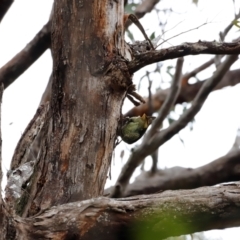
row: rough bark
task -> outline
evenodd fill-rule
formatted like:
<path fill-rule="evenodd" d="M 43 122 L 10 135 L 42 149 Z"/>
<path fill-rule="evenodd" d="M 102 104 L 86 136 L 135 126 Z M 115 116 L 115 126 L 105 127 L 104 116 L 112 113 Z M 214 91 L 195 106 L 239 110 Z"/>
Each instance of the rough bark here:
<path fill-rule="evenodd" d="M 9 226 L 8 223 L 7 213 L 4 202 L 2 198 L 2 188 L 0 185 L 0 230 L 1 234 L 0 235 L 0 240 L 4 240 L 6 239 L 5 236 L 6 236 L 9 229 L 8 226 Z M 2 181 L 2 145 L 1 128 L 0 130 L 0 184 Z M 2 97 L 4 88 L 2 84 L 0 84 L 0 127 L 1 125 L 1 113 Z"/>
<path fill-rule="evenodd" d="M 194 43 L 183 43 L 183 44 L 167 48 L 153 51 L 149 51 L 136 55 L 135 54 L 135 59 L 128 64 L 129 72 L 133 73 L 146 66 L 153 63 L 162 61 L 186 56 L 190 55 L 207 54 L 214 54 L 218 55 L 227 54 L 240 54 L 240 39 L 235 42 L 230 43 L 212 42 L 201 41 Z"/>
<path fill-rule="evenodd" d="M 118 199 L 100 198 L 71 203 L 51 208 L 36 216 L 25 219 L 19 218 L 15 218 L 18 239 L 52 239 L 56 240 L 69 239 L 102 239 L 106 240 L 129 239 L 138 239 L 147 240 L 162 239 L 167 237 L 207 230 L 212 229 L 219 229 L 236 226 L 240 226 L 240 185 L 237 183 L 214 187 L 208 187 L 191 190 L 167 191 L 158 194 L 150 195 L 142 195 L 131 198 Z"/>
<path fill-rule="evenodd" d="M 127 89 L 132 83 L 127 71 L 124 71 L 125 61 L 124 56 L 126 52 L 123 31 L 123 5 L 114 1 L 86 1 L 74 2 L 62 0 L 55 2 L 54 8 L 52 41 L 53 65 L 53 76 L 52 95 L 50 103 L 50 108 L 43 127 L 46 136 L 41 142 L 41 146 L 33 170 L 33 174 L 29 180 L 25 192 L 18 201 L 16 207 L 18 214 L 25 216 L 32 215 L 51 206 L 96 197 L 102 195 L 115 142 L 118 122 L 121 112 L 121 105 Z"/>

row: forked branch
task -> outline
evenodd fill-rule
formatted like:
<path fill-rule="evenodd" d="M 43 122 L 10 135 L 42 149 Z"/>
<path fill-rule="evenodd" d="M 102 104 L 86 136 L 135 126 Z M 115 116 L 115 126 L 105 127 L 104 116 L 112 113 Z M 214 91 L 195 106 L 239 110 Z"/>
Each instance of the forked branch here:
<path fill-rule="evenodd" d="M 129 62 L 128 67 L 131 74 L 137 71 L 147 65 L 161 61 L 177 58 L 190 55 L 207 54 L 215 54 L 220 55 L 228 54 L 226 55 L 235 54 L 240 54 L 240 41 L 229 43 L 223 43 L 214 41 L 212 42 L 201 41 L 194 43 L 184 43 L 180 45 L 167 48 L 159 50 L 152 51 L 148 51 L 134 56 L 135 58 L 133 61 Z"/>
<path fill-rule="evenodd" d="M 205 82 L 197 95 L 192 103 L 192 106 L 185 112 L 183 114 L 177 121 L 170 125 L 170 127 L 166 129 L 161 131 L 160 133 L 156 133 L 148 142 L 143 142 L 140 146 L 136 147 L 127 162 L 124 166 L 116 183 L 113 191 L 111 195 L 113 197 L 118 197 L 122 196 L 131 177 L 133 173 L 136 168 L 143 160 L 147 156 L 156 150 L 160 146 L 171 138 L 188 124 L 188 122 L 192 120 L 197 113 L 198 113 L 210 92 L 214 89 L 233 63 L 237 60 L 238 56 L 234 55 L 227 57 L 225 61 L 221 64 L 217 70 L 209 80 Z"/>

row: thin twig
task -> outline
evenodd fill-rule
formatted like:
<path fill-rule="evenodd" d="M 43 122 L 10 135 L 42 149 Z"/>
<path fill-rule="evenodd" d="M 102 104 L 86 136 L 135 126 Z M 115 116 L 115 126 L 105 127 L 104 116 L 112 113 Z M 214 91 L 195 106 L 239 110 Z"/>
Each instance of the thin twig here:
<path fill-rule="evenodd" d="M 183 34 L 187 33 L 191 31 L 196 30 L 203 26 L 207 24 L 207 23 L 207 22 L 200 25 L 197 27 L 184 31 L 171 37 L 167 39 L 166 39 L 158 45 L 154 48 L 157 48 L 158 47 L 169 40 L 179 36 Z"/>
<path fill-rule="evenodd" d="M 162 125 L 163 121 L 169 113 L 177 98 L 179 94 L 181 86 L 181 82 L 182 68 L 184 60 L 183 58 L 179 58 L 177 61 L 175 74 L 172 83 L 170 91 L 166 99 L 163 104 L 158 113 L 158 117 L 153 121 L 152 126 L 144 138 L 143 141 L 148 141 L 155 132 L 157 132 Z M 157 168 L 158 156 L 158 149 L 157 149 L 151 154 L 152 162 L 152 166 L 151 171 L 152 173 L 156 172 Z"/>
<path fill-rule="evenodd" d="M 158 144 L 162 145 L 161 142 L 165 142 L 171 138 L 174 135 L 186 126 L 188 122 L 192 120 L 195 115 L 199 112 L 208 95 L 221 80 L 224 75 L 228 70 L 233 63 L 238 59 L 238 55 L 231 55 L 233 56 L 228 56 L 226 59 L 219 67 L 213 75 L 209 80 L 205 82 L 193 101 L 191 106 L 178 120 L 171 124 L 169 128 L 165 130 L 164 130 L 160 133 L 154 139 L 158 146 Z"/>
<path fill-rule="evenodd" d="M 120 174 L 111 196 L 114 197 L 118 197 L 122 196 L 131 177 L 133 173 L 136 168 L 143 160 L 147 156 L 156 150 L 160 146 L 171 138 L 178 132 L 186 126 L 188 122 L 192 120 L 197 113 L 198 113 L 209 94 L 216 86 L 233 63 L 237 60 L 238 56 L 237 55 L 227 56 L 226 60 L 225 60 L 219 67 L 214 73 L 212 77 L 207 81 L 205 82 L 193 101 L 192 106 L 185 112 L 183 114 L 177 121 L 171 124 L 168 128 L 153 136 L 149 141 L 145 141 L 135 149 L 122 169 L 122 171 Z"/>
<path fill-rule="evenodd" d="M 183 79 L 188 80 L 192 77 L 193 77 L 210 66 L 214 63 L 214 58 L 213 58 L 209 60 L 193 70 L 191 72 L 184 74 Z"/>
<path fill-rule="evenodd" d="M 151 114 L 149 115 L 152 115 L 153 111 L 152 104 L 152 93 L 151 89 L 152 85 L 152 80 L 150 78 L 148 70 L 146 75 L 148 79 L 148 101 L 149 111 Z"/>
<path fill-rule="evenodd" d="M 169 113 L 179 94 L 181 86 L 181 82 L 180 81 L 181 79 L 183 62 L 184 62 L 183 58 L 179 58 L 177 61 L 175 74 L 173 79 L 170 91 L 168 96 L 164 102 L 158 113 L 158 117 L 153 121 L 151 128 L 146 135 L 146 136 L 144 139 L 144 141 L 148 141 L 154 134 L 155 132 L 159 130 L 160 126 L 161 126 L 163 121 Z"/>
<path fill-rule="evenodd" d="M 226 36 L 233 26 L 235 21 L 240 18 L 240 9 L 237 15 L 236 13 L 234 20 L 233 18 L 233 20 L 224 30 L 219 33 L 220 39 L 221 41 L 225 41 L 224 40 Z"/>

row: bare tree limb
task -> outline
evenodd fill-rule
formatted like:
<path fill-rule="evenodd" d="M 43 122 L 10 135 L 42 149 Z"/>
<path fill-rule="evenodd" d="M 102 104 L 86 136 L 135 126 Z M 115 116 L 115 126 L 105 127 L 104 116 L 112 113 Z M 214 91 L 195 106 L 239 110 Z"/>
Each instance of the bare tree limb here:
<path fill-rule="evenodd" d="M 189 76 L 193 75 L 194 76 L 196 69 L 191 72 L 184 75 L 181 82 L 182 82 L 181 90 L 180 91 L 179 96 L 174 104 L 186 102 L 191 102 L 194 98 L 206 80 L 196 82 L 196 83 L 192 84 L 188 84 L 188 82 Z M 223 78 L 213 90 L 213 91 L 222 89 L 223 88 L 227 86 L 234 86 L 239 83 L 240 83 L 240 69 L 236 69 L 236 70 L 229 71 L 225 74 Z M 157 110 L 162 107 L 162 105 L 169 93 L 170 89 L 170 88 L 166 89 L 161 89 L 156 92 L 152 97 L 152 108 L 153 112 L 159 111 Z M 142 116 L 145 112 L 148 116 L 151 112 L 148 105 L 148 101 L 146 98 L 146 103 L 139 106 L 138 107 L 134 107 L 126 113 L 124 114 L 125 118 L 127 116 L 131 117 L 134 116 Z M 214 61 L 214 59 L 211 59 L 212 64 Z"/>
<path fill-rule="evenodd" d="M 228 56 L 226 59 L 219 67 L 213 75 L 209 80 L 205 82 L 193 101 L 191 107 L 175 122 L 171 125 L 168 129 L 164 130 L 154 138 L 155 141 L 159 143 L 163 141 L 164 142 L 165 142 L 182 129 L 186 126 L 188 122 L 192 120 L 194 116 L 198 113 L 205 101 L 208 95 L 221 80 L 222 78 L 229 69 L 232 64 L 238 59 L 238 55 L 231 55 L 233 56 Z"/>
<path fill-rule="evenodd" d="M 209 60 L 198 67 L 190 72 L 183 75 L 185 76 L 181 77 L 186 81 L 187 81 L 192 77 L 196 76 L 196 75 L 210 66 L 214 63 L 214 58 L 213 58 Z"/>
<path fill-rule="evenodd" d="M 0 5 L 0 22 L 1 22 L 3 18 L 14 1 L 15 0 L 1 0 Z"/>
<path fill-rule="evenodd" d="M 144 142 L 135 149 L 132 153 L 127 162 L 122 169 L 122 170 L 115 185 L 114 189 L 111 195 L 113 197 L 118 197 L 122 196 L 131 177 L 135 169 L 143 160 L 147 156 L 156 150 L 160 146 L 167 141 L 178 132 L 186 126 L 188 122 L 192 120 L 194 116 L 198 113 L 210 92 L 213 90 L 233 63 L 237 60 L 238 56 L 237 55 L 227 56 L 226 60 L 219 66 L 219 67 L 213 75 L 209 80 L 205 82 L 193 101 L 191 107 L 175 122 L 170 125 L 167 129 L 163 130 L 159 133 L 156 133 L 148 142 Z"/>
<path fill-rule="evenodd" d="M 154 120 L 150 129 L 145 136 L 143 141 L 149 141 L 147 140 L 152 137 L 155 132 L 159 130 L 161 126 L 163 121 L 166 117 L 170 111 L 172 106 L 175 102 L 179 94 L 181 85 L 180 83 L 182 71 L 183 62 L 183 58 L 179 58 L 177 61 L 175 74 L 172 83 L 170 91 L 168 96 L 162 107 L 159 112 L 157 118 Z M 156 149 L 151 155 L 153 164 L 152 165 L 151 172 L 153 173 L 157 170 L 158 154 L 158 149 Z"/>
<path fill-rule="evenodd" d="M 134 56 L 136 58 L 132 61 L 128 63 L 128 68 L 131 74 L 146 66 L 153 63 L 166 60 L 171 59 L 177 58 L 189 55 L 206 54 L 240 54 L 240 41 L 231 43 L 222 43 L 214 41 L 212 42 L 200 41 L 195 43 L 184 43 L 180 45 L 164 49 L 152 51 L 148 51 Z"/>
<path fill-rule="evenodd" d="M 130 198 L 117 199 L 103 198 L 104 197 L 56 206 L 49 209 L 36 216 L 29 218 L 25 218 L 15 217 L 15 223 L 17 230 L 17 239 L 96 239 L 103 240 L 132 239 L 139 239 L 140 234 L 143 240 L 151 239 L 152 240 L 165 238 L 169 236 L 174 236 L 212 229 L 221 229 L 236 226 L 240 226 L 240 185 L 238 181 L 237 183 L 214 187 L 207 187 L 190 190 L 168 191 L 159 194 L 149 195 L 143 195 Z"/>
<path fill-rule="evenodd" d="M 51 21 L 49 21 L 38 33 L 33 39 L 32 41 L 28 43 L 26 47 L 21 51 L 12 59 L 0 69 L 0 83 L 3 83 L 5 89 L 10 85 L 26 70 L 47 50 L 50 46 L 51 42 Z"/>
<path fill-rule="evenodd" d="M 152 194 L 161 191 L 167 190 L 190 189 L 206 186 L 211 186 L 216 184 L 220 184 L 225 182 L 240 181 L 240 165 L 239 160 L 240 156 L 240 152 L 239 148 L 236 150 L 234 150 L 219 158 L 203 166 L 194 169 L 190 168 L 176 167 L 171 168 L 162 170 L 157 170 L 154 174 L 145 171 L 140 173 L 140 175 L 135 178 L 134 182 L 128 185 L 125 192 L 124 197 L 132 196 L 142 194 Z M 112 190 L 112 186 L 111 188 L 106 189 L 104 193 L 105 196 L 109 195 Z"/>
<path fill-rule="evenodd" d="M 180 91 L 180 95 L 176 103 L 181 103 L 180 99 L 184 101 L 183 99 L 186 99 L 186 93 L 189 93 L 189 90 L 185 91 L 185 89 L 189 87 L 191 89 L 193 89 L 192 86 L 200 86 L 200 84 L 199 83 L 192 85 L 188 85 L 188 80 L 192 77 L 193 77 L 200 72 L 204 70 L 215 62 L 216 62 L 216 58 L 218 59 L 220 64 L 220 59 L 224 56 L 220 55 L 216 56 L 198 67 L 190 72 L 185 74 L 182 78 L 181 82 L 182 84 L 182 93 L 184 90 L 184 94 L 183 95 Z M 152 114 L 153 113 L 152 109 L 148 108 L 148 103 L 146 100 L 146 104 L 142 104 L 138 107 L 136 109 L 136 107 L 131 110 L 127 113 L 124 115 L 129 117 L 142 115 L 144 113 L 148 113 L 148 115 Z M 147 100 L 155 103 L 155 111 L 161 108 L 163 102 L 165 102 L 161 100 L 164 99 L 166 95 L 165 93 L 164 95 L 165 90 L 159 90 L 153 97 L 153 101 L 151 101 L 152 99 Z M 240 11 L 235 17 L 233 21 L 221 32 L 219 33 L 221 42 L 222 40 L 223 42 L 225 38 L 228 33 L 231 29 L 233 25 L 233 22 L 239 18 L 240 15 Z M 221 83 L 225 82 L 226 81 L 222 80 Z M 226 76 L 227 78 L 227 73 Z M 232 80 L 232 75 L 231 78 Z"/>
<path fill-rule="evenodd" d="M 155 133 L 155 132 L 159 130 L 160 126 L 161 126 L 163 121 L 169 113 L 179 94 L 180 89 L 181 85 L 180 83 L 182 72 L 183 60 L 184 62 L 183 58 L 179 58 L 177 61 L 176 69 L 174 77 L 172 83 L 170 91 L 168 96 L 164 102 L 158 113 L 158 115 L 156 119 L 154 120 L 150 129 L 147 133 L 144 139 L 144 141 L 148 141 Z"/>
<path fill-rule="evenodd" d="M 240 9 L 239 11 L 235 16 L 235 17 L 231 23 L 229 23 L 229 24 L 224 30 L 219 33 L 220 39 L 222 41 L 224 41 L 226 36 L 234 25 L 234 22 L 238 19 L 240 18 Z"/>

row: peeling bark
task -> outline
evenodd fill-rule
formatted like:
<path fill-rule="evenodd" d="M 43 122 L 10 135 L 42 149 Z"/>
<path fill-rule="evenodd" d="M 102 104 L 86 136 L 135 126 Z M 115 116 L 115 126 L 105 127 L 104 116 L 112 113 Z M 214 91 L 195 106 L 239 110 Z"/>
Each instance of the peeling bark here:
<path fill-rule="evenodd" d="M 55 207 L 45 211 L 37 216 L 25 219 L 19 218 L 16 219 L 17 232 L 18 239 L 52 239 L 56 240 L 65 239 L 97 239 L 101 240 L 134 239 L 140 239 L 147 240 L 162 239 L 167 237 L 185 234 L 212 229 L 219 229 L 236 226 L 240 226 L 240 196 L 239 183 L 215 187 L 208 187 L 191 190 L 167 191 L 158 194 L 150 195 L 141 195 L 130 198 L 118 199 L 100 198 L 87 200 L 80 202 L 71 203 Z"/>
<path fill-rule="evenodd" d="M 50 108 L 43 127 L 43 135 L 46 136 L 41 142 L 37 160 L 31 177 L 23 195 L 19 199 L 17 208 L 20 215 L 25 216 L 33 215 L 51 206 L 96 197 L 102 194 L 106 179 L 116 138 L 116 131 L 121 112 L 121 104 L 128 88 L 132 83 L 131 77 L 128 72 L 124 57 L 129 49 L 125 49 L 123 19 L 123 5 L 115 1 L 75 2 L 62 0 L 55 2 L 53 18 L 52 50 L 54 63 L 53 68 L 53 78 Z M 21 159 L 18 163 L 24 163 Z"/>

